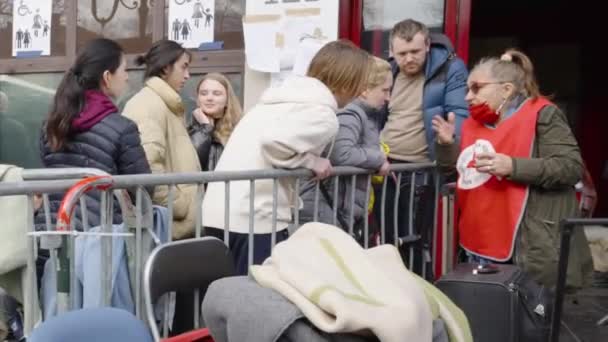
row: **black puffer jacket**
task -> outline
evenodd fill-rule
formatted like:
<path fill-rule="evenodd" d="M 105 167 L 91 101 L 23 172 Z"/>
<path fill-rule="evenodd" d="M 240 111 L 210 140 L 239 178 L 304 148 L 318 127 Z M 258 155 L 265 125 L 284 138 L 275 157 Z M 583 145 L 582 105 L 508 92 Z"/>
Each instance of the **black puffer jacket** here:
<path fill-rule="evenodd" d="M 42 131 L 40 143 L 41 156 L 44 166 L 50 168 L 63 168 L 67 167 L 86 168 L 96 168 L 113 175 L 135 174 L 150 173 L 150 169 L 143 149 L 140 142 L 139 132 L 136 124 L 129 119 L 117 113 L 107 116 L 88 130 L 71 136 L 64 147 L 59 151 L 53 152 L 47 139 L 45 130 Z M 86 201 L 89 226 L 94 227 L 100 225 L 100 211 L 101 193 L 95 191 L 86 196 Z M 52 221 L 55 222 L 57 212 L 64 194 L 51 194 L 50 199 Z M 45 229 L 45 220 L 44 213 L 42 209 L 36 217 L 36 223 L 37 229 Z M 114 201 L 114 209 L 113 222 L 118 223 L 122 222 L 120 209 L 117 201 Z M 75 217 L 77 229 L 82 229 L 80 208 L 76 208 Z"/>
<path fill-rule="evenodd" d="M 204 171 L 213 171 L 225 147 L 213 137 L 214 126 L 207 124 L 201 124 L 197 121 L 193 119 L 191 124 L 188 126 L 188 130 L 192 143 L 196 150 L 201 164 L 201 169 Z"/>

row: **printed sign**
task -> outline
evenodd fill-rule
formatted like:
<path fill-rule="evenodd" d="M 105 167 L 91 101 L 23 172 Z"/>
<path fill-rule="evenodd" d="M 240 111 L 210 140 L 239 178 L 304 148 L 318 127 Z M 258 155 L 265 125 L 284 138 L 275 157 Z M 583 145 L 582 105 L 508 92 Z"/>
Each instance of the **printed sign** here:
<path fill-rule="evenodd" d="M 15 0 L 13 4 L 13 31 L 12 36 L 13 56 L 29 56 L 50 55 L 51 32 L 52 0 Z"/>
<path fill-rule="evenodd" d="M 168 38 L 180 43 L 187 48 L 198 48 L 201 43 L 214 42 L 215 12 L 215 0 L 169 0 Z"/>
<path fill-rule="evenodd" d="M 478 187 L 486 183 L 492 176 L 490 173 L 484 173 L 477 171 L 475 163 L 477 154 L 482 152 L 487 153 L 495 153 L 495 149 L 489 141 L 481 139 L 478 139 L 475 143 L 465 148 L 460 154 L 457 163 L 457 169 L 459 176 L 457 185 L 461 189 L 470 190 Z"/>

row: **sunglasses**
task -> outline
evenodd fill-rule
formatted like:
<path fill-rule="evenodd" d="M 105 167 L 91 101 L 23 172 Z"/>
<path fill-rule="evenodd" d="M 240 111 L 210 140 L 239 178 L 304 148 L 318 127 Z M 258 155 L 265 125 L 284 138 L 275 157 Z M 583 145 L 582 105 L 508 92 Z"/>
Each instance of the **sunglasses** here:
<path fill-rule="evenodd" d="M 478 92 L 484 87 L 488 85 L 495 84 L 502 84 L 507 82 L 473 82 L 469 85 L 469 89 L 473 94 L 477 95 Z"/>

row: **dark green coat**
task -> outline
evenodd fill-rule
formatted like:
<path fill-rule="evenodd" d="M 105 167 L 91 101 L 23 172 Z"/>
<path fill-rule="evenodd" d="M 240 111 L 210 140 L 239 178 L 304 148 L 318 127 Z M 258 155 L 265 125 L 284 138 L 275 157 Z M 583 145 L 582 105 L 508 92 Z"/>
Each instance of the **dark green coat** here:
<path fill-rule="evenodd" d="M 531 186 L 523 219 L 519 231 L 514 256 L 514 262 L 519 265 L 537 281 L 548 286 L 553 286 L 557 278 L 559 243 L 559 223 L 561 219 L 579 216 L 578 204 L 575 195 L 574 185 L 582 179 L 583 164 L 578 145 L 571 131 L 564 114 L 556 106 L 546 106 L 539 112 L 532 158 L 513 158 L 513 171 L 510 180 Z M 567 281 L 570 286 L 581 287 L 589 284 L 593 266 L 588 244 L 582 229 L 578 229 L 572 238 Z M 437 163 L 441 171 L 448 174 L 455 172 L 455 166 L 459 152 L 459 144 L 443 145 L 436 143 Z"/>

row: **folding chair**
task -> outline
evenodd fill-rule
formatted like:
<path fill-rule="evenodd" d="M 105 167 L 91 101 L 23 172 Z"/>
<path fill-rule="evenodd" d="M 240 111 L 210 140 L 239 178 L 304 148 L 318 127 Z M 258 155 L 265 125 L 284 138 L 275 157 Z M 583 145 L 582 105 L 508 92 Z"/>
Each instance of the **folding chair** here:
<path fill-rule="evenodd" d="M 144 272 L 144 296 L 147 319 L 154 337 L 156 341 L 160 340 L 160 334 L 154 313 L 154 307 L 159 298 L 163 295 L 170 292 L 182 292 L 199 290 L 199 298 L 198 303 L 194 303 L 195 311 L 200 313 L 200 304 L 209 285 L 214 281 L 221 278 L 235 275 L 235 268 L 232 256 L 225 244 L 221 240 L 211 237 L 200 238 L 176 241 L 159 246 L 151 254 L 146 264 Z M 177 336 L 165 341 L 179 342 L 194 341 L 204 341 L 204 337 L 209 337 L 207 329 L 201 329 Z"/>

